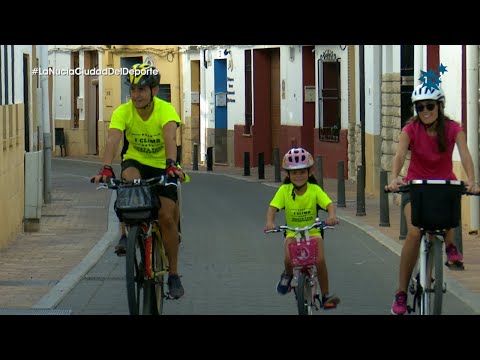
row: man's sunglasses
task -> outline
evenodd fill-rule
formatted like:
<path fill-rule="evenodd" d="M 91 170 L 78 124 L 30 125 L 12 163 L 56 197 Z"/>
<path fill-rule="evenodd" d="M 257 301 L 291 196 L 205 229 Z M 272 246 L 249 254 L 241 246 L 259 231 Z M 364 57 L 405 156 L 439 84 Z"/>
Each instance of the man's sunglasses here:
<path fill-rule="evenodd" d="M 436 105 L 435 103 L 430 103 L 426 105 L 421 104 L 417 104 L 416 106 L 416 110 L 418 113 L 423 112 L 423 111 L 425 108 L 426 107 L 428 111 L 433 111 Z"/>

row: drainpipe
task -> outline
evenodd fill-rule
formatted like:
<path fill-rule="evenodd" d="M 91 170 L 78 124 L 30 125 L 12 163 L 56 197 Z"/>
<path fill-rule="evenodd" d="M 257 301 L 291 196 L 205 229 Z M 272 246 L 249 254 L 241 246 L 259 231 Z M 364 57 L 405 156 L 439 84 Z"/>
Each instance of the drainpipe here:
<path fill-rule="evenodd" d="M 474 168 L 475 179 L 478 184 L 479 178 L 479 172 L 478 131 L 478 123 L 479 119 L 478 115 L 479 99 L 478 56 L 478 45 L 466 45 L 466 83 L 467 89 L 466 93 L 467 101 L 467 144 L 471 152 Z M 470 199 L 470 230 L 478 230 L 480 221 L 479 217 L 480 211 L 479 206 L 480 200 L 477 196 L 473 196 L 468 198 Z"/>
<path fill-rule="evenodd" d="M 361 130 L 361 165 L 363 169 L 363 179 L 361 179 L 365 185 L 365 167 L 366 163 L 365 154 L 365 45 L 359 45 L 359 70 L 360 100 L 359 107 Z M 361 181 L 358 178 L 357 181 Z"/>
<path fill-rule="evenodd" d="M 41 75 L 40 78 L 41 83 L 42 99 L 43 136 L 44 148 L 44 203 L 51 203 L 51 150 L 52 152 L 51 135 L 49 109 L 48 75 Z M 40 45 L 40 68 L 43 70 L 48 68 L 48 45 Z"/>
<path fill-rule="evenodd" d="M 426 66 L 425 67 L 426 62 L 424 54 L 424 50 L 425 46 L 423 45 L 414 45 L 414 71 L 413 76 L 414 84 L 413 82 L 414 87 L 420 83 L 418 79 L 419 78 L 421 74 L 421 70 L 425 70 Z"/>
<path fill-rule="evenodd" d="M 209 48 L 201 48 L 200 54 L 201 64 L 203 61 L 203 66 L 201 66 L 200 73 L 200 150 L 200 160 L 206 166 L 207 159 L 208 137 L 208 123 L 210 107 L 209 100 L 210 98 L 207 93 L 207 77 L 208 59 L 211 55 L 208 53 L 212 50 Z"/>

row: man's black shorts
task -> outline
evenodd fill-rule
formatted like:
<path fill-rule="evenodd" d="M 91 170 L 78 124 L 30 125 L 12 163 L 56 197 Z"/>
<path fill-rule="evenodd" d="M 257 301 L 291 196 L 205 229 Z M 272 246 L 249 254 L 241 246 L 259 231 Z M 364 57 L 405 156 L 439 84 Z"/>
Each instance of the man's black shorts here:
<path fill-rule="evenodd" d="M 122 173 L 126 168 L 133 167 L 138 169 L 142 178 L 143 179 L 147 179 L 160 176 L 166 174 L 166 170 L 145 165 L 135 160 L 131 159 L 128 159 L 121 162 Z M 177 187 L 174 185 L 167 186 L 158 186 L 157 193 L 159 196 L 168 198 L 176 202 L 178 198 L 177 193 Z M 169 182 L 177 183 L 177 178 L 170 178 Z"/>

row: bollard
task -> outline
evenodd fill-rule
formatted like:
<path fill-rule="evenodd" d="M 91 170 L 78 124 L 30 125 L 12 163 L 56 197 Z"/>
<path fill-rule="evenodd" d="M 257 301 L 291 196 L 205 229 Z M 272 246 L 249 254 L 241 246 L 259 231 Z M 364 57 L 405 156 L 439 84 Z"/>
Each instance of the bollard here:
<path fill-rule="evenodd" d="M 264 159 L 264 153 L 262 152 L 258 154 L 258 179 L 265 179 Z"/>
<path fill-rule="evenodd" d="M 244 152 L 244 176 L 250 176 L 250 153 L 248 152 Z"/>
<path fill-rule="evenodd" d="M 277 148 L 276 146 L 274 149 L 274 166 L 275 178 L 275 182 L 281 182 L 280 162 L 279 150 L 278 146 Z"/>
<path fill-rule="evenodd" d="M 198 145 L 199 144 L 195 143 L 193 145 L 193 164 L 192 169 L 194 170 L 198 170 Z"/>
<path fill-rule="evenodd" d="M 337 207 L 346 207 L 345 198 L 345 191 L 344 170 L 344 161 L 338 161 L 337 166 Z"/>
<path fill-rule="evenodd" d="M 317 156 L 316 159 L 317 177 L 317 181 L 319 186 L 323 189 L 323 171 L 322 156 Z"/>
<path fill-rule="evenodd" d="M 389 210 L 388 193 L 385 192 L 385 188 L 388 184 L 388 172 L 383 170 L 380 173 L 380 221 L 379 226 L 384 227 L 390 227 L 389 214 Z"/>
<path fill-rule="evenodd" d="M 399 240 L 404 240 L 406 239 L 407 229 L 407 225 L 405 215 L 404 206 L 405 205 L 401 204 L 400 219 L 400 231 Z"/>
<path fill-rule="evenodd" d="M 463 237 L 462 228 L 462 224 L 461 205 L 460 208 L 460 214 L 459 227 L 458 225 L 455 229 L 454 227 L 454 236 L 453 241 L 458 250 L 462 255 L 463 253 Z"/>
<path fill-rule="evenodd" d="M 460 253 L 463 254 L 463 239 L 462 228 L 461 223 L 458 227 L 454 228 L 454 243 Z"/>
<path fill-rule="evenodd" d="M 207 150 L 207 171 L 212 171 L 213 169 L 213 147 L 208 147 Z"/>
<path fill-rule="evenodd" d="M 364 167 L 361 165 L 357 167 L 357 209 L 356 216 L 364 216 L 366 215 L 365 208 L 365 186 L 364 182 L 365 180 L 364 171 Z"/>
<path fill-rule="evenodd" d="M 182 163 L 182 145 L 177 145 L 176 162 L 180 164 Z"/>

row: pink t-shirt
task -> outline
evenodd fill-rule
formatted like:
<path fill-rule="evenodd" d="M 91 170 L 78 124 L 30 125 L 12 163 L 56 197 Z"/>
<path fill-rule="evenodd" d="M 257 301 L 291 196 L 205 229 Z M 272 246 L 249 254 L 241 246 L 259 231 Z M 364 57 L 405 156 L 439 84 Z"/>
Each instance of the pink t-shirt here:
<path fill-rule="evenodd" d="M 447 135 L 446 140 L 446 151 L 440 152 L 438 148 L 437 136 L 429 136 L 422 123 L 419 121 L 407 124 L 402 130 L 406 132 L 410 139 L 411 158 L 405 181 L 420 179 L 425 180 L 457 180 L 453 172 L 452 155 L 457 135 L 462 129 L 458 123 L 452 120 L 446 120 L 445 129 Z"/>

